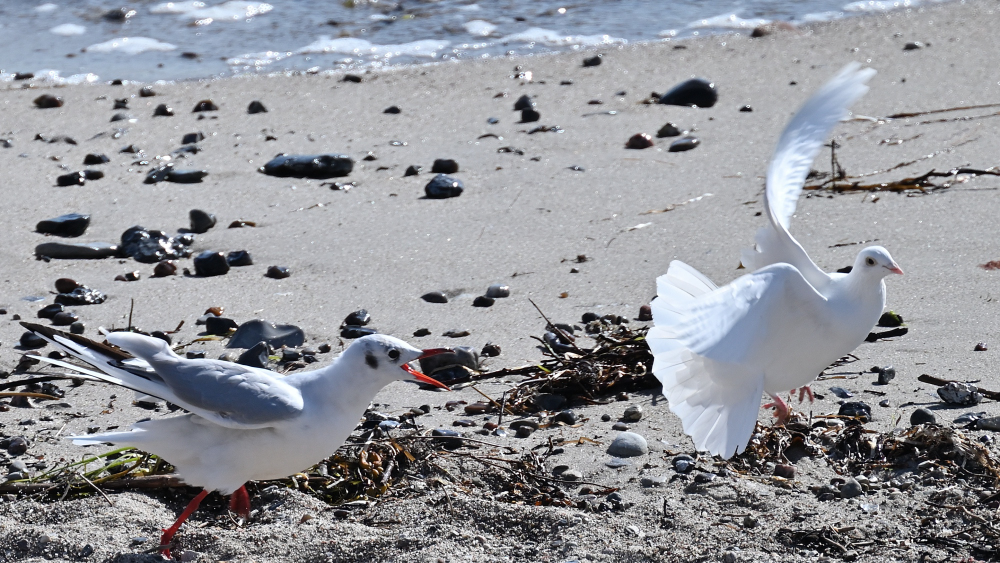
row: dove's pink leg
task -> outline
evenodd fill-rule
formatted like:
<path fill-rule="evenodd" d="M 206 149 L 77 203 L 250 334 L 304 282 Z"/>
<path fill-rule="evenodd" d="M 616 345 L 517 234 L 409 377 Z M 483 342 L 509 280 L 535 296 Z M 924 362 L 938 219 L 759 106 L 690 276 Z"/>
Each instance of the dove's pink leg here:
<path fill-rule="evenodd" d="M 233 493 L 230 498 L 230 510 L 245 520 L 249 516 L 250 508 L 250 500 L 249 495 L 244 485 L 242 486 Z"/>
<path fill-rule="evenodd" d="M 808 396 L 811 403 L 814 402 L 814 395 L 809 385 L 799 388 L 799 403 L 803 402 L 804 396 Z"/>
<path fill-rule="evenodd" d="M 764 408 L 774 408 L 775 410 L 774 416 L 776 417 L 776 424 L 784 424 L 789 419 L 790 409 L 787 404 L 783 401 L 779 395 L 769 394 L 772 398 L 774 402 L 770 403 L 764 405 Z"/>
<path fill-rule="evenodd" d="M 160 541 L 160 551 L 163 556 L 167 558 L 171 558 L 170 549 L 170 545 L 173 538 L 176 533 L 189 516 L 196 511 L 199 506 L 201 501 L 207 496 L 208 490 L 203 490 L 191 501 L 172 526 L 163 530 L 163 534 Z"/>

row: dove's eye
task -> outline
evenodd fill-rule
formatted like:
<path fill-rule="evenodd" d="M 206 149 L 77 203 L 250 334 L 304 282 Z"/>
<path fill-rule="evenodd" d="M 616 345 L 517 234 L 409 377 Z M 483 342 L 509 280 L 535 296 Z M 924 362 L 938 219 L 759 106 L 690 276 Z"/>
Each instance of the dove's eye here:
<path fill-rule="evenodd" d="M 399 351 L 395 349 L 391 349 L 387 354 L 390 359 L 395 361 L 396 360 L 400 357 L 400 353 Z"/>
<path fill-rule="evenodd" d="M 874 266 L 876 263 L 875 259 L 870 257 L 869 256 L 866 260 L 866 264 L 870 266 Z"/>

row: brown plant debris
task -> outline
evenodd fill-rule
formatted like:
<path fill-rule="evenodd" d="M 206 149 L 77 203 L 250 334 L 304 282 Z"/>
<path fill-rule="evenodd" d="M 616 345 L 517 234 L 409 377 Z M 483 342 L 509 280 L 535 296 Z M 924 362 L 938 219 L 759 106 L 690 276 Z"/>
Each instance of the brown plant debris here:
<path fill-rule="evenodd" d="M 1000 176 L 1000 170 L 995 167 L 980 169 L 965 167 L 956 167 L 944 172 L 939 172 L 933 169 L 919 176 L 904 178 L 896 181 L 865 184 L 856 181 L 852 182 L 838 183 L 838 180 L 851 180 L 852 178 L 846 175 L 841 178 L 832 178 L 820 184 L 807 185 L 803 189 L 812 191 L 823 190 L 838 193 L 860 192 L 865 191 L 910 192 L 929 193 L 949 188 L 956 183 L 966 181 L 972 177 L 983 175 Z M 930 178 L 952 178 L 952 181 L 936 182 Z"/>

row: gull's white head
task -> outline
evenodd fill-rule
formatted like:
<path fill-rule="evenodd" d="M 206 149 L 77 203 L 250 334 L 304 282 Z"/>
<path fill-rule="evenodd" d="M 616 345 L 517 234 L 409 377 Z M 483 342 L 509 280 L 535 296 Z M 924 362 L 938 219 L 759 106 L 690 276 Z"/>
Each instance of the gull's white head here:
<path fill-rule="evenodd" d="M 902 275 L 903 271 L 894 260 L 886 249 L 880 246 L 873 246 L 863 249 L 857 256 L 855 262 L 852 268 L 851 275 L 855 275 L 855 272 L 866 277 L 870 276 L 880 280 L 889 274 L 897 274 Z"/>
<path fill-rule="evenodd" d="M 445 385 L 411 368 L 409 363 L 424 357 L 450 351 L 446 349 L 434 349 L 422 350 L 414 347 L 399 339 L 387 335 L 375 334 L 362 337 L 354 341 L 342 354 L 340 360 L 355 367 L 355 372 L 360 376 L 367 378 L 376 378 L 383 381 L 387 384 L 393 381 L 402 380 L 415 381 L 447 389 Z"/>

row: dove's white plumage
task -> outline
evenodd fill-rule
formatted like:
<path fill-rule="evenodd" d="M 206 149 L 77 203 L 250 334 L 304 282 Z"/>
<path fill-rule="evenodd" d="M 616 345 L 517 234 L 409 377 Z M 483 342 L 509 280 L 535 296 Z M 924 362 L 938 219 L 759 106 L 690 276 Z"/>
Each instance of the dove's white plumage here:
<path fill-rule="evenodd" d="M 880 247 L 868 247 L 858 254 L 851 274 L 827 274 L 818 268 L 786 230 L 809 167 L 833 126 L 846 115 L 848 106 L 868 90 L 864 83 L 875 73 L 853 64 L 843 70 L 808 101 L 783 132 L 768 172 L 765 199 L 769 224 L 757 232 L 757 249 L 744 253 L 743 263 L 757 270 L 721 287 L 679 260 L 671 263 L 667 273 L 657 280 L 658 297 L 651 304 L 655 324 L 646 337 L 654 358 L 653 374 L 660 380 L 672 411 L 680 417 L 685 432 L 693 438 L 696 448 L 727 457 L 745 449 L 755 425 L 763 391 L 783 405 L 777 393 L 809 384 L 827 366 L 859 345 L 876 323 L 885 305 L 884 277 L 890 273 L 902 273 L 887 251 Z"/>

